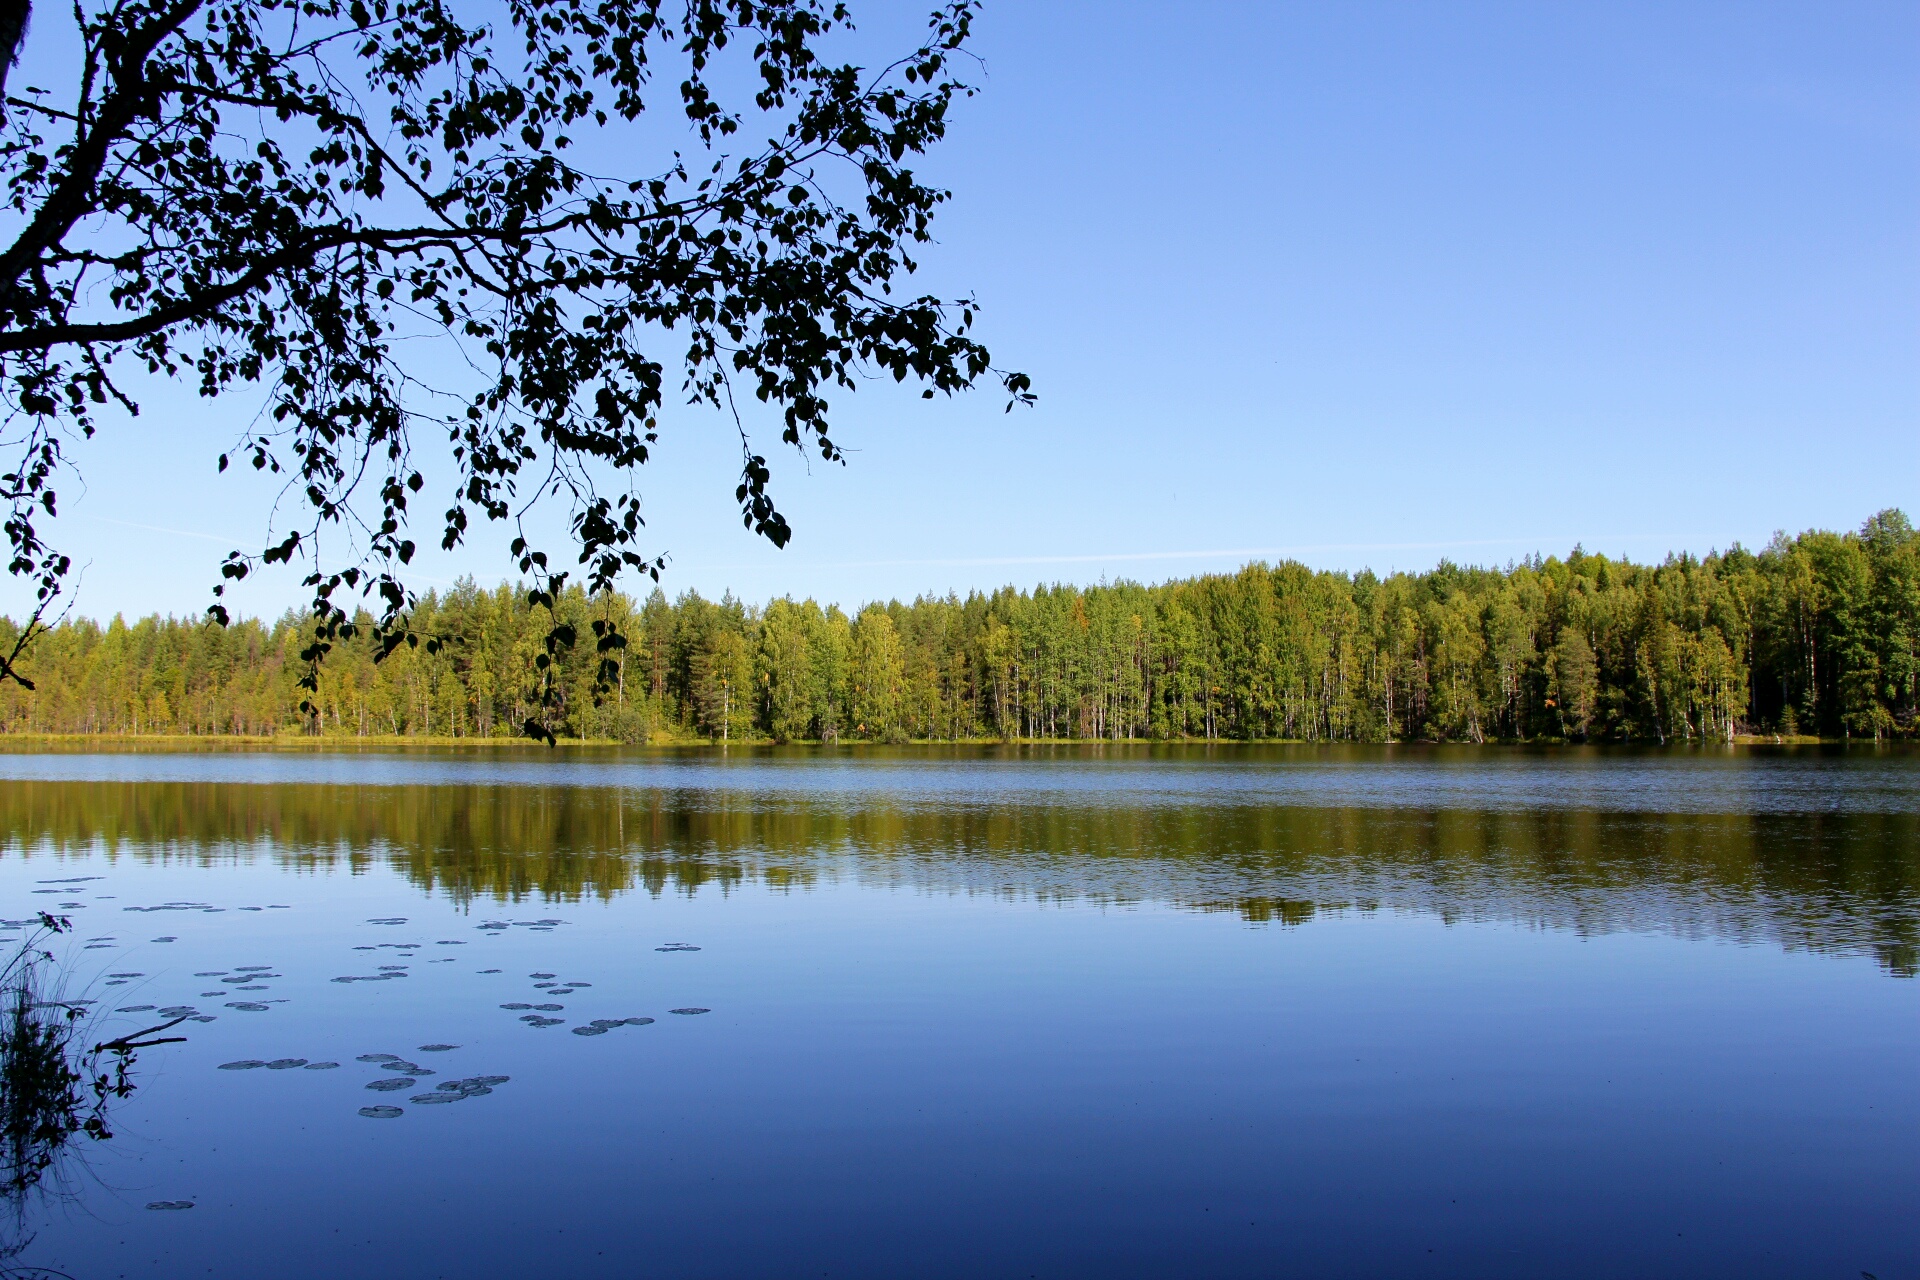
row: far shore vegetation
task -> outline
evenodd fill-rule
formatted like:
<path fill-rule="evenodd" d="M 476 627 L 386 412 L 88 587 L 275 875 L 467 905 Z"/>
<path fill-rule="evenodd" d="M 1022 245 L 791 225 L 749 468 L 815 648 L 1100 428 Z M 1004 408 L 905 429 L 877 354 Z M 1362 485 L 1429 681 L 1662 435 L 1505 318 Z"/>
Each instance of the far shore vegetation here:
<path fill-rule="evenodd" d="M 522 725 L 534 718 L 562 740 L 622 743 L 1087 740 L 1726 742 L 1910 738 L 1920 731 L 1920 538 L 1901 511 L 1882 511 L 1853 533 L 1810 531 L 1766 546 L 1642 565 L 1582 551 L 1487 569 L 1443 564 L 1423 574 L 1320 573 L 1292 561 L 1159 584 L 1054 585 L 841 608 L 782 597 L 758 607 L 730 597 L 562 593 L 550 609 L 523 585 L 461 586 L 422 599 L 406 621 L 420 642 L 377 660 L 372 640 L 339 642 L 318 670 L 318 692 L 299 687 L 313 623 L 299 614 L 222 626 L 178 618 L 65 622 L 35 639 L 19 666 L 35 688 L 0 687 L 0 731 L 10 734 L 242 740 L 523 741 Z M 591 642 L 553 652 L 551 685 L 540 668 L 557 625 L 583 637 L 606 634 L 611 623 L 628 642 L 603 656 Z M 0 618 L 0 644 L 17 625 Z"/>

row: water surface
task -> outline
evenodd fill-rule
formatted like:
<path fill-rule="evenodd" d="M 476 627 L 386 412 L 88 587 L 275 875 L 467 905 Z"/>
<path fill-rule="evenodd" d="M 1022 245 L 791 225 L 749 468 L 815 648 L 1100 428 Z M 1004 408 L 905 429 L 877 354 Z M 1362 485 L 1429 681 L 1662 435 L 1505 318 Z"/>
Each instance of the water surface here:
<path fill-rule="evenodd" d="M 1717 753 L 1413 748 L 1007 748 L 891 751 L 17 752 L 0 754 L 0 894 L 15 921 L 44 906 L 71 916 L 67 982 L 114 1034 L 157 1015 L 119 1007 L 196 1008 L 188 1042 L 145 1052 L 114 1132 L 63 1170 L 64 1195 L 22 1206 L 20 1262 L 97 1275 L 272 1275 L 1455 1275 L 1920 1276 L 1920 999 L 1920 758 L 1908 752 L 1752 749 Z"/>

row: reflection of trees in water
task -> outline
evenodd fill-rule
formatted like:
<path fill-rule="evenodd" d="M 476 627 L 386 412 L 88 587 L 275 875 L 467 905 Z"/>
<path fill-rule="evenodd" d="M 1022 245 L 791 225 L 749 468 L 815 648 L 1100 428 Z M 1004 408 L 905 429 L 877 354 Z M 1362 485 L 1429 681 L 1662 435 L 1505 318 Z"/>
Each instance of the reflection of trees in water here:
<path fill-rule="evenodd" d="M 0 833 L 14 849 L 82 850 L 201 863 L 269 855 L 294 868 L 359 870 L 389 864 L 424 889 L 476 904 L 695 891 L 753 881 L 782 890 L 831 880 L 1062 902 L 1161 902 L 1289 926 L 1332 910 L 1387 908 L 1431 912 L 1447 920 L 1520 920 L 1591 932 L 1644 929 L 1875 956 L 1893 972 L 1911 975 L 1920 967 L 1920 820 L 1910 813 L 1656 815 L 1562 809 L 1485 811 L 1110 802 L 906 802 L 860 797 L 513 785 L 356 788 L 316 785 L 38 783 L 0 787 Z"/>
<path fill-rule="evenodd" d="M 37 1195 L 69 1193 L 63 1164 L 76 1153 L 70 1142 L 79 1136 L 102 1142 L 112 1137 L 107 1115 L 109 1104 L 134 1092 L 130 1076 L 135 1050 L 182 1037 L 141 1040 L 182 1020 L 86 1048 L 82 1004 L 55 999 L 58 976 L 49 972 L 55 961 L 40 945 L 47 935 L 67 931 L 67 920 L 41 914 L 41 932 L 26 940 L 0 973 L 0 1203 L 7 1217 L 6 1232 L 0 1235 L 0 1276 L 25 1277 L 62 1274 L 41 1268 L 12 1268 L 7 1265 L 31 1242 L 26 1222 Z"/>

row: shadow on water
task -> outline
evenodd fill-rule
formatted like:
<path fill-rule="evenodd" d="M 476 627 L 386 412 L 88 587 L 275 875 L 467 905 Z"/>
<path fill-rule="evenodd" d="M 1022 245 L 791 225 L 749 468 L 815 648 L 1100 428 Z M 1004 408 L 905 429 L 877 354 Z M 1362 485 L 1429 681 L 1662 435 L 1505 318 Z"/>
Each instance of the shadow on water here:
<path fill-rule="evenodd" d="M 84 1152 L 73 1140 L 106 1141 L 113 1136 L 107 1119 L 110 1105 L 134 1093 L 131 1071 L 136 1050 L 185 1038 L 158 1036 L 183 1018 L 88 1047 L 84 1002 L 59 998 L 55 957 L 41 946 L 47 937 L 70 930 L 68 919 L 40 913 L 38 931 L 26 939 L 0 972 L 0 1214 L 0 1278 L 23 1280 L 65 1275 L 42 1267 L 13 1267 L 12 1262 L 32 1241 L 30 1218 L 42 1200 L 72 1198 L 77 1191 L 75 1169 L 84 1169 Z"/>
<path fill-rule="evenodd" d="M 1586 932 L 1653 931 L 1873 957 L 1892 975 L 1920 973 L 1920 815 L 1911 803 L 1913 769 L 1880 765 L 1872 804 L 1800 810 L 1641 812 L 1617 797 L 1593 808 L 1536 801 L 1559 786 L 1550 773 L 1495 807 L 1421 806 L 1419 785 L 1404 788 L 1414 803 L 1357 802 L 1351 793 L 1252 796 L 1246 788 L 1197 789 L 1190 769 L 1141 802 L 1096 771 L 1057 770 L 1044 785 L 814 789 L 737 783 L 753 771 L 687 776 L 699 785 L 619 786 L 581 771 L 579 783 L 492 780 L 411 785 L 202 781 L 0 781 L 0 839 L 11 852 L 203 863 L 264 858 L 315 872 L 391 867 L 423 890 L 475 906 L 720 890 L 751 883 L 794 892 L 831 881 L 1032 901 L 1099 904 L 1154 903 L 1238 915 L 1254 925 L 1292 927 L 1329 913 L 1406 909 L 1453 920 L 1507 921 Z M 1818 801 L 1824 781 L 1768 775 Z M 1484 786 L 1510 786 L 1517 770 L 1491 770 Z M 1657 767 L 1653 788 L 1675 785 Z M 1054 786 L 1054 775 L 1094 784 Z"/>

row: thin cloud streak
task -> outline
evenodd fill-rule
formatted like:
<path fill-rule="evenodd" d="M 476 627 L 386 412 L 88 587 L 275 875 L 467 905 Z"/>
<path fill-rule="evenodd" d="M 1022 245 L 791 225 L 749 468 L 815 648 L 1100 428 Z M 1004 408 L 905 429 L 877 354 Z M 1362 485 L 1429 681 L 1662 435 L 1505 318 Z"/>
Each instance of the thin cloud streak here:
<path fill-rule="evenodd" d="M 1419 542 L 1311 544 L 1275 547 L 1199 550 L 1150 551 L 1022 556 L 902 559 L 801 563 L 795 567 L 809 569 L 843 569 L 909 567 L 983 567 L 1024 565 L 1224 559 L 1248 560 L 1271 557 L 1291 557 L 1334 552 L 1442 551 L 1473 547 L 1560 546 L 1583 545 L 1589 539 L 1560 537 L 1512 538 Z M 1693 540 L 1686 535 L 1658 534 L 1606 534 L 1590 539 L 1596 543 L 1664 541 L 1683 542 Z M 765 568 L 765 564 L 743 563 L 675 565 L 683 571 Z"/>

